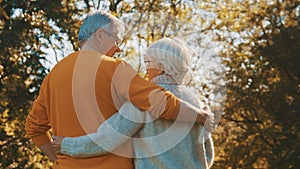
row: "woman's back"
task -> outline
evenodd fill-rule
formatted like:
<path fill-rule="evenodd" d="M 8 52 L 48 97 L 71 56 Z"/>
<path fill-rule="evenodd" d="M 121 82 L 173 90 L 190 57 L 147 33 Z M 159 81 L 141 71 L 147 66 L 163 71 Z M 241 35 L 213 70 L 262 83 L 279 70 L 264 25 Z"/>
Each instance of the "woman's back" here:
<path fill-rule="evenodd" d="M 152 121 L 144 124 L 143 128 L 134 136 L 141 139 L 134 139 L 133 143 L 135 154 L 135 167 L 139 169 L 149 168 L 153 169 L 157 168 L 161 169 L 166 168 L 174 169 L 178 168 L 208 168 L 208 166 L 211 162 L 213 155 L 213 147 L 211 137 L 206 141 L 206 145 L 199 140 L 200 136 L 200 132 L 203 128 L 203 125 L 183 122 L 158 119 L 154 119 L 151 115 L 146 114 L 146 121 Z M 183 100 L 188 102 L 196 107 L 200 107 L 200 101 L 189 89 L 183 86 L 177 85 L 173 79 L 166 75 L 161 75 L 153 79 L 153 82 L 161 86 Z"/>

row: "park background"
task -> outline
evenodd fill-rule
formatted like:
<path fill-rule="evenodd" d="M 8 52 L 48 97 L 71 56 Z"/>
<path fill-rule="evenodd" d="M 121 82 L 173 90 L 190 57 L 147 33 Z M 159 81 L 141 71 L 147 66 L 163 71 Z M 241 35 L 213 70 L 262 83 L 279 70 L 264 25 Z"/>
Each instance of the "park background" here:
<path fill-rule="evenodd" d="M 37 97 L 40 84 L 45 76 L 57 62 L 72 51 L 78 50 L 79 46 L 77 36 L 79 28 L 84 16 L 91 10 L 100 9 L 111 13 L 118 17 L 125 19 L 130 27 L 121 45 L 123 51 L 117 56 L 131 63 L 141 76 L 144 76 L 143 51 L 151 43 L 163 37 L 184 37 L 193 48 L 201 47 L 193 58 L 192 73 L 196 80 L 190 81 L 189 85 L 195 88 L 204 101 L 213 106 L 215 111 L 223 113 L 218 128 L 213 133 L 216 154 L 213 169 L 236 168 L 264 168 L 279 169 L 300 168 L 300 134 L 299 130 L 300 96 L 300 31 L 299 22 L 300 1 L 296 0 L 201 0 L 197 1 L 177 0 L 107 0 L 103 1 L 97 0 L 0 0 L 0 151 L 0 168 L 51 168 L 51 163 L 33 144 L 26 136 L 24 129 L 25 120 L 33 101 Z M 200 59 L 208 55 L 208 64 L 217 60 L 222 65 L 220 69 L 208 68 L 209 73 L 201 71 L 205 64 Z M 207 79 L 203 80 L 199 76 L 207 74 Z M 213 48 L 215 52 L 205 52 Z"/>

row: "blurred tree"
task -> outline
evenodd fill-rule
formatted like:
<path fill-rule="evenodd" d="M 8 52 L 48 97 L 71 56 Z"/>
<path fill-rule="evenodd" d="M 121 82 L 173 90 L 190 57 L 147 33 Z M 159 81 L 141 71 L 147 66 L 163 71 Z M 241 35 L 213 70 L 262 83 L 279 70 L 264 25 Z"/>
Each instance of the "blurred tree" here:
<path fill-rule="evenodd" d="M 75 17 L 81 14 L 82 10 L 77 8 L 75 1 L 64 1 L 54 0 L 50 2 L 45 0 L 35 1 L 19 0 L 21 1 L 1 0 L 0 3 L 0 100 L 0 116 L 1 120 L 0 129 L 0 143 L 1 147 L 0 154 L 0 168 L 48 168 L 50 163 L 41 155 L 28 139 L 25 135 L 24 126 L 26 117 L 31 107 L 32 102 L 38 93 L 39 86 L 48 71 L 41 63 L 45 59 L 46 55 L 42 49 L 48 48 L 53 49 L 54 53 L 63 49 L 63 40 L 67 34 L 67 38 L 72 44 L 75 51 L 78 47 L 76 35 L 78 31 L 79 19 Z M 61 46 L 53 43 L 54 38 Z"/>
<path fill-rule="evenodd" d="M 299 96 L 300 74 L 299 70 L 300 62 L 299 54 L 300 42 L 299 11 L 300 5 L 299 1 L 294 0 L 286 1 L 275 0 L 271 1 L 215 1 L 212 3 L 207 1 L 202 3 L 202 7 L 218 15 L 211 23 L 210 28 L 216 30 L 219 36 L 218 40 L 225 42 L 223 53 L 227 70 L 227 99 L 225 113 L 219 130 L 214 134 L 217 153 L 216 163 L 213 168 L 299 168 L 299 149 L 300 137 L 299 126 L 300 100 Z"/>

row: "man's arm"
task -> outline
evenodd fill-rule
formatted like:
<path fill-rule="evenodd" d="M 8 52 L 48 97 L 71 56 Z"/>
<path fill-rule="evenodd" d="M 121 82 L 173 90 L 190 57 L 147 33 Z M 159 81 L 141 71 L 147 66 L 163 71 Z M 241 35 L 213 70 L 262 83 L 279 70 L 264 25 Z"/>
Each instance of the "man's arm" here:
<path fill-rule="evenodd" d="M 62 139 L 62 137 L 55 137 L 53 142 L 56 153 L 60 152 L 67 155 L 78 158 L 86 158 L 95 156 L 104 155 L 114 151 L 115 149 L 123 144 L 131 138 L 140 128 L 143 124 L 142 123 L 145 119 L 146 113 L 142 112 L 130 103 L 126 102 L 120 109 L 118 113 L 115 114 L 99 126 L 97 133 L 94 133 L 83 136 L 77 137 L 66 137 Z"/>
<path fill-rule="evenodd" d="M 34 142 L 36 146 L 38 146 L 41 151 L 52 161 L 54 161 L 56 157 L 51 143 L 51 137 L 48 131 L 49 131 L 51 127 L 48 118 L 45 105 L 44 106 L 45 91 L 45 87 L 47 84 L 48 76 L 46 76 L 41 86 L 39 95 L 37 99 L 33 102 L 32 109 L 28 115 L 26 119 L 25 129 L 26 131 L 27 136 Z"/>
<path fill-rule="evenodd" d="M 42 104 L 38 99 L 36 99 L 33 104 L 32 110 L 27 117 L 26 122 L 25 129 L 28 137 L 32 139 L 32 140 L 48 158 L 52 161 L 54 161 L 56 157 L 50 140 L 51 140 L 50 136 L 48 132 L 50 128 L 51 128 L 49 124 L 47 114 L 46 116 L 45 108 Z"/>
<path fill-rule="evenodd" d="M 52 143 L 49 141 L 46 142 L 46 143 L 40 146 L 39 147 L 40 150 L 47 156 L 48 156 L 48 157 L 53 163 L 56 159 L 56 156 L 54 151 Z"/>
<path fill-rule="evenodd" d="M 120 98 L 124 98 L 132 103 L 139 108 L 144 111 L 148 111 L 153 117 L 158 118 L 183 121 L 190 122 L 198 122 L 203 123 L 206 128 L 211 131 L 213 126 L 214 116 L 209 109 L 199 109 L 186 102 L 181 100 L 177 98 L 171 93 L 167 91 L 161 87 L 147 81 L 142 78 L 134 71 L 130 65 L 122 61 L 118 66 L 114 74 L 113 79 L 113 97 Z"/>

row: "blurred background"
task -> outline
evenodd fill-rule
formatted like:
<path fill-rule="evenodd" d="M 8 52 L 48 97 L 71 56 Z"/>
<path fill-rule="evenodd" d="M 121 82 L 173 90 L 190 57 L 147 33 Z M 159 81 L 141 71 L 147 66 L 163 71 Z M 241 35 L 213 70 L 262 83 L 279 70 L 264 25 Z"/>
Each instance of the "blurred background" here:
<path fill-rule="evenodd" d="M 300 168 L 300 67 L 300 0 L 197 0 L 193 1 L 183 0 L 102 0 L 0 0 L 0 151 L 0 168 L 51 168 L 52 164 L 31 142 L 25 134 L 24 127 L 26 117 L 31 108 L 32 101 L 37 97 L 42 80 L 58 61 L 72 52 L 80 49 L 77 39 L 79 27 L 87 13 L 96 9 L 107 11 L 120 18 L 127 24 L 127 30 L 121 45 L 122 51 L 116 56 L 129 62 L 140 75 L 146 78 L 143 57 L 144 51 L 150 44 L 163 37 L 179 37 L 186 41 L 194 52 L 191 69 L 192 78 L 186 84 L 198 91 L 200 99 L 212 106 L 214 111 L 222 115 L 218 128 L 213 133 L 215 148 L 215 162 L 212 169 L 237 168 L 245 169 L 252 168 L 262 168 L 281 169 Z"/>

